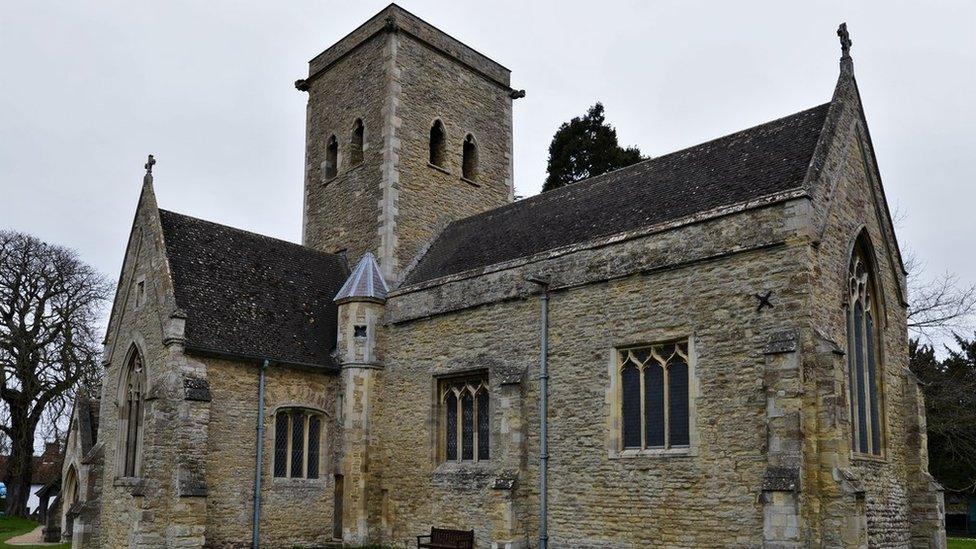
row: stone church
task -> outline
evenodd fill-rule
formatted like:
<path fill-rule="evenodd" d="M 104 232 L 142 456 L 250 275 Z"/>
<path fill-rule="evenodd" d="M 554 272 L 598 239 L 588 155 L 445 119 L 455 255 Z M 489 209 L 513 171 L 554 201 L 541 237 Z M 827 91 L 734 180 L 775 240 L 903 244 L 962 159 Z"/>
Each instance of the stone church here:
<path fill-rule="evenodd" d="M 308 76 L 295 84 L 308 98 L 302 245 L 290 243 L 158 208 L 149 159 L 105 340 L 102 401 L 86 404 L 64 471 L 72 493 L 63 533 L 78 547 L 290 548 L 377 545 L 412 548 L 433 527 L 472 531 L 478 548 L 699 547 L 945 547 L 942 490 L 927 472 L 925 416 L 921 393 L 907 366 L 905 273 L 853 71 L 849 36 L 842 25 L 839 79 L 827 103 L 525 200 L 513 201 L 512 102 L 525 94 L 511 87 L 510 70 L 393 4 L 311 60 Z"/>

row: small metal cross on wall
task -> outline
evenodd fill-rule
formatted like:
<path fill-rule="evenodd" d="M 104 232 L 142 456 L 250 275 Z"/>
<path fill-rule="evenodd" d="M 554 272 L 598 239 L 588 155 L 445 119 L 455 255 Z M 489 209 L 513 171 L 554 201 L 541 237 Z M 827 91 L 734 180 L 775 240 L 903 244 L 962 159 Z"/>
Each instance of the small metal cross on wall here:
<path fill-rule="evenodd" d="M 759 312 L 765 307 L 773 308 L 774 306 L 770 301 L 773 291 L 769 291 L 764 294 L 754 294 L 755 298 L 759 301 L 756 311 Z"/>

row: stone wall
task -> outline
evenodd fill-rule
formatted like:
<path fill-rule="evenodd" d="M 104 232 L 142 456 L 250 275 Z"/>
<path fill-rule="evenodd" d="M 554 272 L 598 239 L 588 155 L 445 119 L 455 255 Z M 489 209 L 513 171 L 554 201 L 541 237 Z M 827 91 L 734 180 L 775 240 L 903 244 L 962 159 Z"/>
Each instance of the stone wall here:
<path fill-rule="evenodd" d="M 914 515 L 938 515 L 938 499 L 928 474 L 924 432 L 924 409 L 916 407 L 916 381 L 908 370 L 905 276 L 868 136 L 854 82 L 842 75 L 830 117 L 834 139 L 824 151 L 823 169 L 813 187 L 816 242 L 810 303 L 813 316 L 812 331 L 836 352 L 826 352 L 834 357 L 809 366 L 822 383 L 809 393 L 819 395 L 808 402 L 810 408 L 829 412 L 809 425 L 820 432 L 819 446 L 810 446 L 811 456 L 816 449 L 821 477 L 840 480 L 819 483 L 823 507 L 811 503 L 805 511 L 815 525 L 815 537 L 828 545 L 837 543 L 842 524 L 863 510 L 870 547 L 905 547 L 914 537 L 929 539 L 922 547 L 939 547 L 940 518 L 922 519 L 914 528 L 926 533 L 913 534 Z M 880 359 L 883 371 L 881 393 L 884 452 L 880 459 L 856 457 L 851 451 L 851 429 L 844 299 L 847 291 L 847 272 L 855 239 L 864 231 L 870 240 L 881 300 Z M 811 484 L 815 484 L 817 468 L 810 466 Z"/>
<path fill-rule="evenodd" d="M 163 246 L 156 205 L 151 185 L 144 185 L 128 246 L 106 339 L 98 441 L 101 448 L 102 482 L 97 533 L 91 544 L 102 547 L 198 546 L 203 543 L 205 486 L 199 483 L 198 453 L 188 452 L 188 448 L 201 447 L 206 444 L 207 403 L 187 400 L 183 380 L 195 376 L 182 353 L 183 318 L 176 308 Z M 142 356 L 148 383 L 144 411 L 141 477 L 124 479 L 119 463 L 120 381 L 131 349 L 136 349 Z M 138 296 L 140 283 L 144 288 L 144 295 Z"/>
<path fill-rule="evenodd" d="M 334 483 L 340 435 L 337 422 L 337 376 L 332 373 L 316 373 L 272 364 L 266 371 L 261 527 L 261 547 L 280 548 L 321 544 L 332 540 Z M 208 486 L 206 539 L 209 547 L 218 548 L 250 547 L 253 522 L 253 501 L 259 365 L 207 358 L 207 370 L 214 404 L 210 420 L 210 437 L 206 446 L 206 477 Z M 290 479 L 273 477 L 275 411 L 281 407 L 309 408 L 322 412 L 326 419 L 320 443 L 319 479 Z"/>
<path fill-rule="evenodd" d="M 352 264 L 367 251 L 374 251 L 386 277 L 393 281 L 418 253 L 447 223 L 506 203 L 512 199 L 512 147 L 511 102 L 507 70 L 401 9 L 393 5 L 312 61 L 309 76 L 302 87 L 308 89 L 304 244 L 329 252 L 347 248 Z M 430 128 L 438 118 L 446 129 L 446 161 L 443 167 L 428 165 Z M 461 177 L 462 143 L 468 133 L 474 137 L 478 151 L 477 177 L 471 182 Z M 365 147 L 363 164 L 354 167 L 349 161 L 349 139 L 356 117 L 365 123 Z M 336 135 L 339 143 L 338 176 L 330 181 L 323 180 L 326 143 L 331 135 Z"/>
<path fill-rule="evenodd" d="M 347 248 L 351 265 L 367 251 L 376 251 L 379 226 L 379 203 L 382 196 L 380 184 L 383 174 L 383 153 L 384 101 L 387 91 L 385 59 L 389 56 L 382 36 L 367 42 L 317 77 L 309 86 L 306 127 L 306 151 L 303 244 L 330 253 Z M 339 146 L 338 176 L 330 181 L 324 181 L 325 148 L 330 135 L 336 135 Z M 363 162 L 355 167 L 349 159 L 350 144 L 354 123 L 357 118 L 364 123 Z"/>
<path fill-rule="evenodd" d="M 395 233 L 397 241 L 395 273 L 407 267 L 421 250 L 450 221 L 470 216 L 507 203 L 512 195 L 511 151 L 512 141 L 512 111 L 508 88 L 467 69 L 454 60 L 426 46 L 408 33 L 395 34 L 397 46 L 396 70 L 399 93 L 397 99 L 397 128 L 399 187 Z M 430 165 L 428 145 L 431 127 L 435 120 L 443 122 L 446 142 L 446 161 L 441 170 Z M 477 177 L 473 182 L 462 179 L 462 144 L 467 134 L 474 136 L 478 151 Z"/>
<path fill-rule="evenodd" d="M 793 242 L 800 230 L 793 218 L 803 202 L 794 200 L 694 222 L 687 226 L 599 246 L 569 250 L 563 254 L 422 289 L 404 288 L 394 293 L 387 305 L 388 335 L 375 430 L 382 442 L 373 464 L 386 495 L 388 537 L 397 544 L 433 525 L 475 528 L 481 547 L 493 542 L 536 543 L 537 507 L 539 304 L 524 275 L 541 272 L 554 276 L 550 315 L 550 536 L 554 547 L 754 546 L 762 543 L 763 511 L 758 496 L 766 468 L 765 351 L 770 335 L 800 328 L 808 280 L 798 275 L 809 259 L 806 247 Z M 617 457 L 610 390 L 616 347 L 688 337 L 694 349 L 699 393 L 695 406 L 697 447 L 668 456 Z M 437 463 L 434 398 L 402 395 L 433 395 L 437 375 L 487 368 L 492 392 L 492 460 L 477 465 Z M 758 311 L 755 294 L 771 291 L 774 307 Z M 518 437 L 510 436 L 512 423 L 521 428 Z M 515 372 L 515 390 L 507 389 Z M 514 484 L 505 482 L 515 472 Z"/>

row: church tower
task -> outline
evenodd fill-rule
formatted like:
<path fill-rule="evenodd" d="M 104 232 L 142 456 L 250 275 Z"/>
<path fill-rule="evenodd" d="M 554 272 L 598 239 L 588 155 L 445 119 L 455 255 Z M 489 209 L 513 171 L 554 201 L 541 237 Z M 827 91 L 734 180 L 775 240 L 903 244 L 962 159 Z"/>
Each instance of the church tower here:
<path fill-rule="evenodd" d="M 369 251 L 375 255 L 386 280 L 393 283 L 443 227 L 452 221 L 506 204 L 512 200 L 512 99 L 525 94 L 510 88 L 510 71 L 398 6 L 392 4 L 310 61 L 308 77 L 296 82 L 297 89 L 308 92 L 303 232 L 303 244 L 327 252 L 345 252 L 353 265 Z"/>

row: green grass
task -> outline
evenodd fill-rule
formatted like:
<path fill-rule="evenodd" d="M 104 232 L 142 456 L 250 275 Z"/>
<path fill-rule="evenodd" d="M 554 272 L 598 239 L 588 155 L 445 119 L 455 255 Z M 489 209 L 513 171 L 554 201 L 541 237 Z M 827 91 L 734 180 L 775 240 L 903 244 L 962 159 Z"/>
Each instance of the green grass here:
<path fill-rule="evenodd" d="M 956 538 L 950 537 L 947 541 L 947 545 L 948 549 L 976 549 L 976 539 L 972 538 Z"/>
<path fill-rule="evenodd" d="M 11 517 L 0 517 L 0 548 L 5 549 L 11 548 L 24 549 L 69 549 L 71 544 L 47 545 L 10 545 L 6 543 L 6 540 L 29 532 L 36 528 L 39 523 L 26 519 Z"/>

